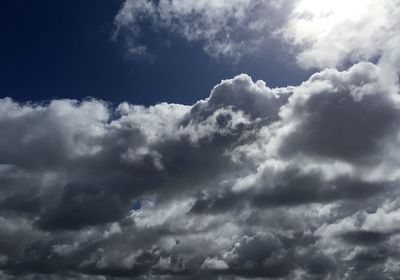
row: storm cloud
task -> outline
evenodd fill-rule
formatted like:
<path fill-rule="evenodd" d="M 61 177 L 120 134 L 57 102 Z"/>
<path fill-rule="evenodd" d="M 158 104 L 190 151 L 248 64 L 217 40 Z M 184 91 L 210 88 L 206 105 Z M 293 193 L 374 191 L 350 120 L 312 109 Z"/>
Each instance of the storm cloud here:
<path fill-rule="evenodd" d="M 385 83 L 386 71 L 380 64 L 361 62 L 344 71 L 327 69 L 313 75 L 301 85 L 283 88 L 270 88 L 262 81 L 254 81 L 246 74 L 222 81 L 213 88 L 209 97 L 190 106 L 164 103 L 147 107 L 122 103 L 116 106 L 100 100 L 54 100 L 42 103 L 20 103 L 6 97 L 0 100 L 0 267 L 3 279 L 109 279 L 126 278 L 149 279 L 231 279 L 254 278 L 303 279 L 394 279 L 400 275 L 399 224 L 400 202 L 398 198 L 400 102 L 398 83 Z"/>

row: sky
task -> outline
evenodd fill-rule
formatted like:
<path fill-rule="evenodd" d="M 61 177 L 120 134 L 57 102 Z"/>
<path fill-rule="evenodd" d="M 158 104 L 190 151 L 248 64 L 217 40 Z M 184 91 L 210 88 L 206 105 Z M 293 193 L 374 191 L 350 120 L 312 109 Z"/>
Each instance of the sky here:
<path fill-rule="evenodd" d="M 7 280 L 71 280 L 76 279 L 99 280 L 178 280 L 182 279 L 241 280 L 248 279 L 323 280 L 391 280 L 400 278 L 400 156 L 400 84 L 400 0 L 185 0 L 33 1 L 0 1 L 1 42 L 0 50 L 0 278 Z"/>
<path fill-rule="evenodd" d="M 285 86 L 289 84 L 298 84 L 312 73 L 283 58 L 286 54 L 267 54 L 260 52 L 254 56 L 249 56 L 241 60 L 234 60 L 230 57 L 213 58 L 202 51 L 202 44 L 197 41 L 188 41 L 174 33 L 161 30 L 144 33 L 141 37 L 142 41 L 151 46 L 152 56 L 131 56 L 127 44 L 122 37 L 113 39 L 117 27 L 114 19 L 124 1 L 117 0 L 99 1 L 92 0 L 82 1 L 57 1 L 45 0 L 38 2 L 16 0 L 18 1 L 0 1 L 0 20 L 2 24 L 2 42 L 0 48 L 0 90 L 3 96 L 10 96 L 21 102 L 49 100 L 56 98 L 72 98 L 81 100 L 89 96 L 117 103 L 127 101 L 136 104 L 152 105 L 161 102 L 183 103 L 189 105 L 208 96 L 211 89 L 221 80 L 243 73 L 248 73 L 259 79 L 266 79 L 271 86 Z"/>

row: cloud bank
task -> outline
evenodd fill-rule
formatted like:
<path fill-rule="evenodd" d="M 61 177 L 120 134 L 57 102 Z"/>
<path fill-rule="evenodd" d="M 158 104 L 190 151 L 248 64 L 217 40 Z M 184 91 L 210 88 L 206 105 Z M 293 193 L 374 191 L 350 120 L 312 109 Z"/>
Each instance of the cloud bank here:
<path fill-rule="evenodd" d="M 399 184 L 400 104 L 398 83 L 386 83 L 386 70 L 380 65 L 362 61 L 345 71 L 327 69 L 315 74 L 299 86 L 282 88 L 270 88 L 262 81 L 254 81 L 245 74 L 223 81 L 214 87 L 209 97 L 190 106 L 162 103 L 148 107 L 124 103 L 114 106 L 100 100 L 54 100 L 47 103 L 19 103 L 9 98 L 0 99 L 0 254 L 0 276 L 4 279 L 231 279 L 255 278 L 298 279 L 397 279 L 400 275 L 399 261 L 400 215 Z"/>

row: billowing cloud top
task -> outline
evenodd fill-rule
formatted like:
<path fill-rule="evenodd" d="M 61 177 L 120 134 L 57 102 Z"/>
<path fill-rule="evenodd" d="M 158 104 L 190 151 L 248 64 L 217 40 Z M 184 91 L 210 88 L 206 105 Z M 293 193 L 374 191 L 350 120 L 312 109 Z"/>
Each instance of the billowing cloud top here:
<path fill-rule="evenodd" d="M 400 279 L 400 240 L 399 157 L 400 132 L 399 61 L 399 4 L 398 0 L 328 1 L 323 5 L 318 1 L 244 1 L 167 1 L 125 0 L 115 20 L 117 28 L 115 36 L 126 36 L 132 54 L 144 54 L 149 50 L 140 42 L 143 22 L 149 28 L 173 32 L 187 40 L 201 42 L 206 52 L 214 56 L 239 56 L 261 47 L 266 41 L 279 39 L 292 46 L 300 66 L 322 68 L 299 86 L 273 88 L 244 74 L 222 81 L 213 88 L 209 97 L 190 106 L 164 103 L 148 107 L 123 103 L 116 106 L 101 100 L 91 99 L 80 101 L 69 99 L 22 103 L 6 98 L 0 100 L 0 279 L 241 279 L 245 278 L 294 280 L 299 279 Z"/>
<path fill-rule="evenodd" d="M 364 61 L 343 72 L 331 69 L 314 74 L 309 80 L 296 87 L 272 89 L 244 74 L 218 84 L 212 91 L 210 97 L 191 106 L 162 103 L 151 107 L 135 106 L 124 102 L 116 108 L 100 100 L 56 100 L 43 104 L 32 103 L 20 104 L 8 98 L 0 100 L 0 157 L 1 197 L 0 201 L 1 239 L 0 265 L 5 279 L 43 279 L 96 279 L 97 275 L 104 277 L 135 277 L 139 279 L 169 279 L 182 278 L 226 279 L 248 277 L 295 279 L 393 279 L 399 277 L 399 212 L 398 187 L 400 104 L 397 85 L 387 85 L 382 67 Z"/>

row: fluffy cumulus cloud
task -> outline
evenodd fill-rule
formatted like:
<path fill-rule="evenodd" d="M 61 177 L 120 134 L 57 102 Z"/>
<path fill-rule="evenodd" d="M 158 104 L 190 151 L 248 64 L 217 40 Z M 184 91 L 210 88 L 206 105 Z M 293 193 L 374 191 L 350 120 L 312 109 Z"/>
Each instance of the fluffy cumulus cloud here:
<path fill-rule="evenodd" d="M 345 71 L 329 69 L 316 73 L 298 87 L 270 88 L 262 81 L 255 81 L 243 74 L 215 85 L 208 98 L 189 106 L 163 103 L 148 107 L 125 103 L 115 106 L 99 100 L 56 100 L 45 103 L 19 103 L 8 98 L 0 99 L 0 275 L 2 279 L 230 279 L 257 278 L 296 279 L 396 279 L 400 277 L 399 221 L 400 213 L 399 187 L 400 103 L 398 83 L 387 83 L 386 69 L 380 65 L 362 61 Z"/>

